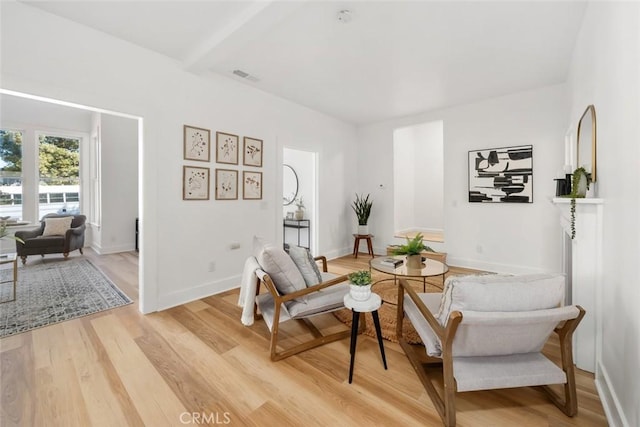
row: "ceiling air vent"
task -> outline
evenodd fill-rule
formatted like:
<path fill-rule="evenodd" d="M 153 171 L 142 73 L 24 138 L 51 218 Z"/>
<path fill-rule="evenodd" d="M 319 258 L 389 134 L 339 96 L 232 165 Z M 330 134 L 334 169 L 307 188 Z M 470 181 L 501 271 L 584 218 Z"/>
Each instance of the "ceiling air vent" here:
<path fill-rule="evenodd" d="M 242 78 L 255 82 L 259 81 L 259 79 L 241 70 L 237 69 L 233 71 L 233 74 Z"/>

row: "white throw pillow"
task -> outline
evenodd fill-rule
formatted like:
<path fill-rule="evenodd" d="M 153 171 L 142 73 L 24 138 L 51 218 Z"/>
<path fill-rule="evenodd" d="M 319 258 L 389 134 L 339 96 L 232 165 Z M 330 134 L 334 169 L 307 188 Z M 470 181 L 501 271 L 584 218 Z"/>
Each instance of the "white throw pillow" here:
<path fill-rule="evenodd" d="M 456 311 L 504 312 L 527 311 L 547 309 L 558 307 L 563 299 L 565 287 L 565 275 L 533 274 L 531 275 L 518 275 L 512 276 L 494 275 L 451 277 L 446 280 L 439 311 L 436 317 L 441 324 L 445 325 L 451 312 Z"/>
<path fill-rule="evenodd" d="M 302 275 L 305 281 L 307 288 L 322 282 L 322 276 L 317 264 L 311 255 L 308 249 L 293 245 L 290 245 L 289 250 L 289 254 Z"/>
<path fill-rule="evenodd" d="M 257 258 L 258 262 L 262 268 L 272 279 L 277 290 L 282 294 L 288 294 L 299 290 L 306 289 L 306 284 L 304 278 L 291 258 L 282 248 L 271 244 L 266 244 L 263 249 L 259 254 Z"/>
<path fill-rule="evenodd" d="M 64 236 L 67 230 L 70 229 L 73 218 L 71 215 L 67 217 L 55 218 L 45 218 L 45 226 L 44 231 L 42 236 L 49 236 L 60 235 Z"/>

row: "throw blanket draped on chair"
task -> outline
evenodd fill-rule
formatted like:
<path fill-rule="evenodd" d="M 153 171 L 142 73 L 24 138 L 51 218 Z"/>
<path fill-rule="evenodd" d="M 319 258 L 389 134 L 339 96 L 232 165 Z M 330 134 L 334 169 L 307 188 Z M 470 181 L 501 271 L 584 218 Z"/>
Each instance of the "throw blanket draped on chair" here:
<path fill-rule="evenodd" d="M 245 262 L 239 296 L 238 305 L 243 308 L 241 321 L 246 326 L 251 326 L 254 322 L 254 311 L 255 297 L 258 280 L 256 273 L 256 271 L 261 268 L 255 257 L 249 257 Z"/>

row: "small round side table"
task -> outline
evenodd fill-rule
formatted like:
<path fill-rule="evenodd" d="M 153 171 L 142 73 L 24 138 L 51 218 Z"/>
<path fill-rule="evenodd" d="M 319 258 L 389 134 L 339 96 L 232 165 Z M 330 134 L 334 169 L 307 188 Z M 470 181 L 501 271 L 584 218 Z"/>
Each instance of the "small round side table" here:
<path fill-rule="evenodd" d="M 361 313 L 371 312 L 373 319 L 384 368 L 387 369 L 387 365 L 382 338 L 378 312 L 382 302 L 381 298 L 378 294 L 372 293 L 370 297 L 367 301 L 360 301 L 354 300 L 348 293 L 344 297 L 344 303 L 345 307 L 351 309 L 353 314 L 352 319 L 352 323 L 350 347 L 350 354 L 349 383 L 352 384 L 353 371 L 354 367 L 356 346 L 357 341 L 359 317 Z"/>

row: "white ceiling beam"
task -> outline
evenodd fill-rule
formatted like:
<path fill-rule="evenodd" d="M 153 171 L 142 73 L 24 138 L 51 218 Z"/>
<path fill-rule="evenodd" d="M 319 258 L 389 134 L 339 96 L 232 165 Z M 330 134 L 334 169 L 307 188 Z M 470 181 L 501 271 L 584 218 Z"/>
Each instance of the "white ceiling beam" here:
<path fill-rule="evenodd" d="M 188 52 L 183 61 L 184 69 L 194 72 L 201 71 L 208 68 L 215 62 L 249 41 L 254 40 L 264 31 L 276 24 L 283 18 L 302 5 L 305 1 L 291 2 L 281 2 L 274 0 L 260 0 L 252 3 L 225 26 L 217 30 Z"/>

